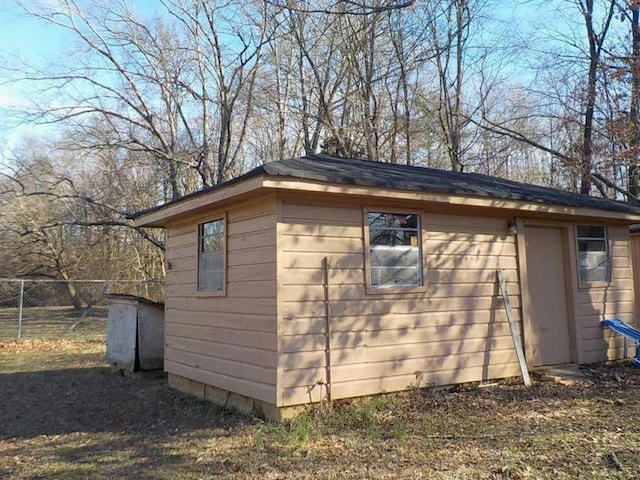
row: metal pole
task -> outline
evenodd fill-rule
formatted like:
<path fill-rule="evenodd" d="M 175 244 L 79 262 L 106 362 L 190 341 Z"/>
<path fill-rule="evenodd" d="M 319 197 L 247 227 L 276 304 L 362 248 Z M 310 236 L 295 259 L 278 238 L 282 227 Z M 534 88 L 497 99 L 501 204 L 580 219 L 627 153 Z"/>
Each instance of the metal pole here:
<path fill-rule="evenodd" d="M 19 307 L 18 327 L 18 331 L 17 340 L 21 340 L 22 328 L 23 314 L 24 292 L 24 285 L 25 281 L 21 279 L 20 284 Z"/>
<path fill-rule="evenodd" d="M 329 406 L 332 407 L 332 402 L 333 398 L 332 393 L 332 343 L 331 338 L 332 334 L 331 325 L 331 309 L 330 298 L 329 261 L 328 257 L 324 257 L 323 261 L 324 279 L 324 290 L 325 316 L 326 348 L 325 352 L 326 358 L 326 377 L 327 397 L 329 402 Z"/>

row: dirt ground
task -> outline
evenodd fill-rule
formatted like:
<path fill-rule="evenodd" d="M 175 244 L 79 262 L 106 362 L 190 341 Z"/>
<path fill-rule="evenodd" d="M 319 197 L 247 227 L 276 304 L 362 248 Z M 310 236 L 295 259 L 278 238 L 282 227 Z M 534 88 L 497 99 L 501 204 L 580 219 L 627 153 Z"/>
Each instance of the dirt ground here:
<path fill-rule="evenodd" d="M 266 423 L 229 412 L 169 389 L 163 376 L 126 377 L 112 373 L 103 363 L 104 348 L 101 342 L 30 342 L 0 344 L 0 478 L 32 479 L 47 478 L 127 478 L 172 479 L 176 478 L 347 479 L 351 478 L 516 479 L 631 479 L 640 477 L 640 371 L 625 365 L 590 369 L 591 381 L 569 386 L 540 381 L 527 390 L 514 380 L 486 388 L 468 384 L 455 390 L 429 388 L 335 405 L 331 413 L 325 408 L 313 408 L 292 422 L 281 424 Z"/>

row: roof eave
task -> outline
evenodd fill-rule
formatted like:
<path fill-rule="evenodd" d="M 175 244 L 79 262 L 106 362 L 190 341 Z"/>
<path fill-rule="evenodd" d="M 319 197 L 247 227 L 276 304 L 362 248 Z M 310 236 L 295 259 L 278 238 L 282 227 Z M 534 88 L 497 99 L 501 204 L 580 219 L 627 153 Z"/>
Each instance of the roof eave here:
<path fill-rule="evenodd" d="M 243 178 L 215 189 L 197 194 L 175 202 L 142 212 L 132 218 L 134 227 L 163 227 L 179 218 L 221 203 L 252 195 L 261 190 L 291 191 L 369 197 L 381 199 L 415 201 L 454 205 L 461 207 L 485 208 L 518 211 L 524 216 L 544 215 L 601 219 L 631 223 L 640 223 L 640 213 L 619 212 L 595 208 L 531 202 L 520 200 L 494 198 L 445 193 L 437 193 L 414 190 L 402 190 L 322 181 L 262 173 L 259 175 Z"/>
<path fill-rule="evenodd" d="M 231 183 L 223 185 L 218 188 L 187 197 L 187 198 L 151 209 L 140 213 L 132 217 L 134 227 L 140 227 L 163 228 L 173 221 L 187 214 L 230 200 L 250 195 L 263 188 L 264 174 L 255 176 L 247 177 Z"/>
<path fill-rule="evenodd" d="M 612 220 L 628 223 L 640 222 L 640 213 L 621 212 L 595 208 L 525 201 L 445 193 L 437 193 L 414 190 L 403 190 L 309 180 L 304 180 L 296 177 L 274 176 L 267 176 L 263 183 L 263 188 L 270 189 L 316 193 L 351 195 L 367 197 L 386 198 L 390 200 L 401 200 L 425 202 L 454 205 L 465 207 L 487 208 L 522 212 L 526 216 L 533 216 L 537 215 L 575 217 Z"/>

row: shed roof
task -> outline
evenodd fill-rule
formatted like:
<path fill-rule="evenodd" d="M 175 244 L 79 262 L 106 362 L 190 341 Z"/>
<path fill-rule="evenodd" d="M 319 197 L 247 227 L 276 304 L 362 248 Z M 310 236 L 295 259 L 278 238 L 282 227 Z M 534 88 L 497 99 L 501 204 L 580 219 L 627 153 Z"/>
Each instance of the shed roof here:
<path fill-rule="evenodd" d="M 636 215 L 640 214 L 640 207 L 617 201 L 508 180 L 481 174 L 454 172 L 430 168 L 378 162 L 361 159 L 336 157 L 325 154 L 316 154 L 269 163 L 259 166 L 241 176 L 227 182 L 195 192 L 159 206 L 137 212 L 130 217 L 136 218 L 201 195 L 220 189 L 249 178 L 264 175 L 270 177 L 284 177 L 312 181 L 440 194 L 447 194 L 494 199 L 522 201 L 553 205 L 595 209 Z"/>
<path fill-rule="evenodd" d="M 109 299 L 117 302 L 117 301 L 121 300 L 141 303 L 153 306 L 164 310 L 164 302 L 156 302 L 151 300 L 144 297 L 129 294 L 113 293 L 107 293 L 103 295 Z"/>

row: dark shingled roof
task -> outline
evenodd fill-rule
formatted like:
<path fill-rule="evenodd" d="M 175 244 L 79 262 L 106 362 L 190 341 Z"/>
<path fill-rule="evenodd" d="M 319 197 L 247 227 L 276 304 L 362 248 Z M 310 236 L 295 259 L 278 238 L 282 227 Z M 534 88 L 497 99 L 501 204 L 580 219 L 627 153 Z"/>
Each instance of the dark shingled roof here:
<path fill-rule="evenodd" d="M 135 218 L 168 205 L 173 204 L 245 179 L 263 174 L 270 176 L 277 176 L 344 184 L 443 194 L 450 194 L 539 203 L 545 204 L 597 209 L 620 213 L 640 214 L 640 208 L 626 203 L 507 180 L 482 174 L 463 173 L 420 167 L 377 162 L 360 159 L 333 157 L 325 154 L 316 154 L 274 162 L 257 167 L 245 174 L 225 183 L 196 192 L 154 208 L 138 212 L 131 217 Z"/>

